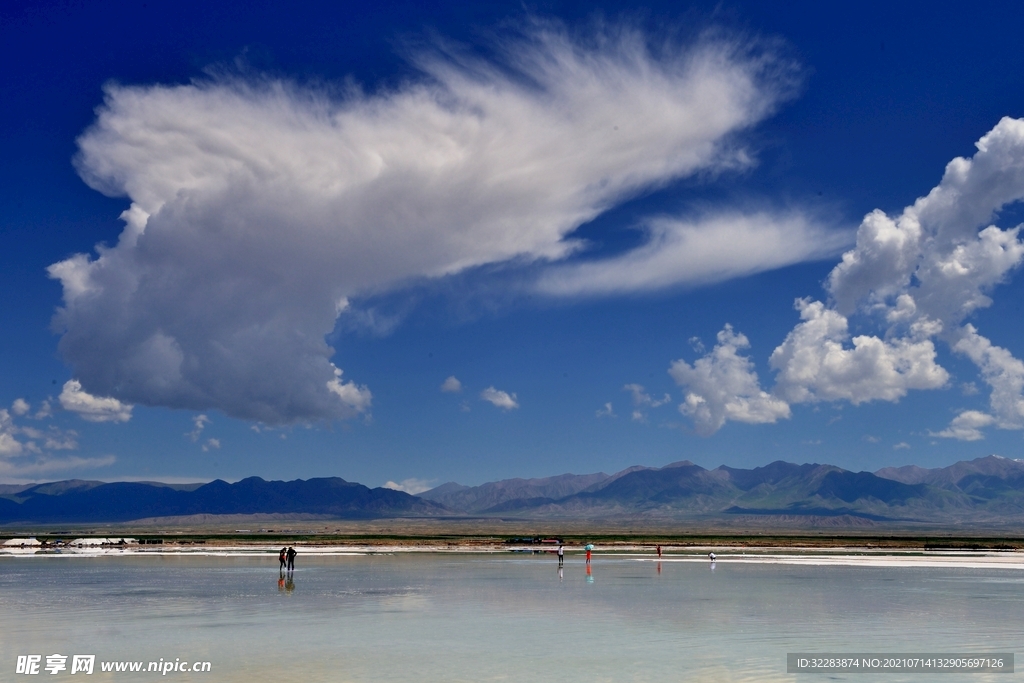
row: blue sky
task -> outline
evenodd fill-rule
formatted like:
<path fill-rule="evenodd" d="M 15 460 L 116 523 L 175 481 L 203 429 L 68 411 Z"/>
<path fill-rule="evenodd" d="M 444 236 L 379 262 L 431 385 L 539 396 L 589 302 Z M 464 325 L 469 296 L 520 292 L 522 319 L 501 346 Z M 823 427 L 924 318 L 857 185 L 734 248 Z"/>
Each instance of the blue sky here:
<path fill-rule="evenodd" d="M 616 3 L 343 3 L 6 3 L 0 11 L 0 288 L 0 480 L 32 481 L 68 478 L 188 480 L 338 476 L 372 485 L 396 481 L 411 491 L 432 484 L 664 465 L 677 460 L 751 467 L 774 461 L 826 462 L 857 470 L 912 463 L 932 467 L 992 453 L 1019 457 L 1024 423 L 1019 225 L 1024 214 L 1024 57 L 1016 46 L 1023 10 L 1012 4 L 858 4 L 839 10 L 812 3 L 654 3 L 625 11 Z"/>

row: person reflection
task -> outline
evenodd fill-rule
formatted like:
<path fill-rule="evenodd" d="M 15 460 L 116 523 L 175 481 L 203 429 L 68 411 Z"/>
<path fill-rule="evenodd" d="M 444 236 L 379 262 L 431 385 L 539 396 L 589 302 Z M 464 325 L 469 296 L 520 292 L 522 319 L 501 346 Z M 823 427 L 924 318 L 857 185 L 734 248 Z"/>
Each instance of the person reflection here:
<path fill-rule="evenodd" d="M 716 563 L 713 559 L 710 564 L 710 571 L 713 572 L 715 571 L 716 567 Z"/>
<path fill-rule="evenodd" d="M 657 574 L 660 575 L 662 571 L 662 564 L 661 562 L 657 562 L 656 567 Z"/>
<path fill-rule="evenodd" d="M 559 580 L 561 583 L 564 577 L 563 572 L 563 567 L 559 565 L 558 570 L 558 574 Z"/>
<path fill-rule="evenodd" d="M 586 582 L 591 585 L 594 581 L 594 578 L 592 574 L 591 566 L 588 564 L 586 567 Z"/>
<path fill-rule="evenodd" d="M 290 572 L 286 575 L 285 588 L 288 593 L 290 593 L 293 591 L 295 587 L 293 574 Z"/>
<path fill-rule="evenodd" d="M 279 592 L 284 590 L 285 586 L 285 573 L 282 571 L 279 576 L 278 584 L 278 588 Z"/>

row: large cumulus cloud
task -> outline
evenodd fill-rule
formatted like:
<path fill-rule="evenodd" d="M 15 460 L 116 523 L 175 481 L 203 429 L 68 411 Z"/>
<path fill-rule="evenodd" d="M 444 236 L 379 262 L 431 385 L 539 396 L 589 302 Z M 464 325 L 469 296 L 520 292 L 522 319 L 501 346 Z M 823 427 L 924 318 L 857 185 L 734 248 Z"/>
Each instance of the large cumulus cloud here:
<path fill-rule="evenodd" d="M 653 51 L 641 32 L 613 28 L 579 41 L 554 25 L 538 25 L 499 46 L 492 62 L 439 49 L 416 57 L 421 77 L 371 95 L 354 88 L 341 93 L 275 80 L 216 78 L 184 85 L 108 86 L 95 122 L 80 138 L 77 168 L 90 187 L 131 201 L 118 242 L 52 265 L 49 273 L 63 284 L 64 303 L 55 320 L 63 335 L 59 347 L 85 391 L 126 402 L 203 410 L 218 408 L 231 416 L 273 423 L 352 416 L 370 410 L 371 390 L 343 376 L 325 339 L 350 298 L 497 262 L 556 262 L 582 246 L 569 236 L 577 227 L 623 199 L 699 171 L 745 167 L 751 160 L 733 136 L 766 116 L 793 88 L 793 70 L 766 50 L 750 50 L 716 37 L 687 46 L 661 44 Z M 736 222 L 738 231 L 755 238 L 761 225 L 772 239 L 792 237 L 788 258 L 761 247 L 707 269 L 709 279 L 770 268 L 818 253 L 817 233 L 798 216 Z M 580 272 L 553 279 L 547 288 L 565 293 L 650 286 Z M 683 259 L 686 244 L 702 244 L 711 256 L 722 253 L 695 227 L 658 223 L 653 234 Z M 658 262 L 657 287 L 673 283 L 671 262 Z"/>
<path fill-rule="evenodd" d="M 936 361 L 935 341 L 941 341 L 976 364 L 980 378 L 990 386 L 990 413 L 973 410 L 964 411 L 935 436 L 969 440 L 984 438 L 981 429 L 992 425 L 1008 429 L 1024 429 L 1024 363 L 982 335 L 967 319 L 976 311 L 992 304 L 991 293 L 1024 260 L 1024 244 L 1019 237 L 1021 226 L 1003 229 L 991 223 L 1003 208 L 1024 198 L 1024 120 L 1005 118 L 977 142 L 977 152 L 971 159 L 957 158 L 948 164 L 940 184 L 894 217 L 877 209 L 866 216 L 858 229 L 856 247 L 844 254 L 827 279 L 828 303 L 801 298 L 795 303 L 803 319 L 770 356 L 770 366 L 778 373 L 772 396 L 791 403 L 845 400 L 855 404 L 875 400 L 896 401 L 912 389 L 935 389 L 946 385 L 950 376 Z M 740 397 L 761 391 L 751 364 L 743 371 L 745 358 L 720 358 L 713 354 L 697 362 L 744 373 Z M 673 375 L 690 393 L 679 411 L 694 415 L 692 395 L 727 405 L 729 397 L 704 397 L 702 383 L 674 371 Z M 877 335 L 864 334 L 849 338 L 848 317 L 857 314 L 880 329 Z M 695 416 L 698 432 L 707 433 L 707 424 L 718 427 L 731 417 L 727 412 L 711 424 Z M 784 416 L 781 411 L 768 421 Z"/>

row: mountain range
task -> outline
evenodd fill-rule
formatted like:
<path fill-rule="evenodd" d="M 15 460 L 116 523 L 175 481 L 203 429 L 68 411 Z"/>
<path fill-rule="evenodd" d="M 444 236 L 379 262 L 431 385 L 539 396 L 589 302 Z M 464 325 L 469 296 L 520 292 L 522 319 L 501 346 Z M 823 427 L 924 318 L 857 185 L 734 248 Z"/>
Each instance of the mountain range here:
<path fill-rule="evenodd" d="M 387 488 L 371 488 L 338 478 L 324 478 L 288 481 L 266 481 L 258 477 L 251 477 L 232 484 L 219 480 L 205 484 L 171 485 L 157 482 L 115 483 L 75 480 L 33 485 L 0 487 L 0 523 L 32 521 L 39 523 L 70 522 L 120 522 L 147 518 L 209 514 L 288 514 L 303 513 L 343 519 L 366 519 L 403 516 L 429 516 L 447 513 L 447 509 L 436 503 Z"/>
<path fill-rule="evenodd" d="M 795 464 L 779 461 L 752 470 L 723 466 L 709 470 L 685 460 L 658 468 L 635 466 L 617 473 L 569 474 L 537 479 L 509 479 L 468 487 L 452 481 L 415 496 L 385 488 L 371 488 L 335 477 L 283 482 L 251 477 L 232 484 L 219 480 L 207 484 L 115 483 L 75 480 L 38 484 L 0 486 L 0 524 L 18 523 L 121 522 L 139 519 L 189 515 L 308 514 L 341 519 L 487 517 L 509 519 L 644 520 L 652 522 L 714 521 L 743 526 L 769 526 L 781 523 L 825 526 L 922 525 L 1019 525 L 1024 523 L 1024 462 L 994 455 L 933 469 L 910 466 L 855 473 L 829 464 Z"/>
<path fill-rule="evenodd" d="M 464 514 L 509 515 L 531 518 L 609 519 L 634 516 L 648 519 L 743 518 L 753 524 L 786 518 L 841 518 L 845 523 L 888 522 L 962 524 L 1024 522 L 1024 462 L 995 455 L 933 469 L 915 467 L 885 468 L 876 472 L 853 472 L 831 465 L 776 462 L 750 470 L 721 466 L 711 471 L 686 460 L 659 468 L 633 467 L 615 474 L 564 475 L 540 479 L 512 479 L 468 487 L 450 482 L 417 495 Z"/>

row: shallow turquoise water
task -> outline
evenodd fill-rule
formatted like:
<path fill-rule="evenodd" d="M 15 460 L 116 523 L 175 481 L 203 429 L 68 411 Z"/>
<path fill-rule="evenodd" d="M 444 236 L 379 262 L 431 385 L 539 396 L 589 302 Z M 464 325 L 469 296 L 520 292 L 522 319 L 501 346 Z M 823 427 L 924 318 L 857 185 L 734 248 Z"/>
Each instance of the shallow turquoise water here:
<path fill-rule="evenodd" d="M 1024 641 L 1024 570 L 719 564 L 713 573 L 705 563 L 645 561 L 622 556 L 597 556 L 589 578 L 581 561 L 569 557 L 561 578 L 551 557 L 495 555 L 399 554 L 320 557 L 300 555 L 292 584 L 280 585 L 276 557 L 141 556 L 0 558 L 0 680 L 33 679 L 14 675 L 16 658 L 23 654 L 95 654 L 98 660 L 166 660 L 211 661 L 211 674 L 170 673 L 162 678 L 178 681 L 712 681 L 931 680 L 930 675 L 786 674 L 786 652 L 1014 652 Z M 942 674 L 940 681 L 1011 681 L 1014 674 Z M 89 680 L 153 680 L 157 673 L 101 673 L 98 666 Z M 67 671 L 40 679 L 64 680 Z"/>

